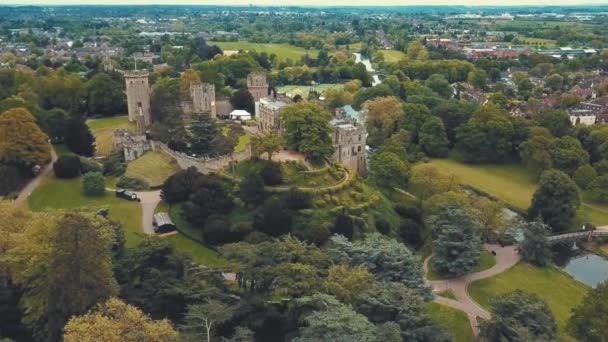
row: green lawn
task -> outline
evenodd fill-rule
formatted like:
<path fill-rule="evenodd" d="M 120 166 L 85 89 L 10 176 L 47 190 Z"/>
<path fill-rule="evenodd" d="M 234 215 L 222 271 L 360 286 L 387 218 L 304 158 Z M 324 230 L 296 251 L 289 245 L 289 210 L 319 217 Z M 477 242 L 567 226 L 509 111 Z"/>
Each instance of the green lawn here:
<path fill-rule="evenodd" d="M 180 168 L 176 161 L 171 157 L 160 151 L 147 151 L 144 155 L 137 159 L 128 163 L 125 175 L 129 177 L 139 178 L 145 180 L 152 187 L 159 187 L 170 176 L 180 170 Z"/>
<path fill-rule="evenodd" d="M 244 134 L 239 137 L 238 142 L 234 149 L 235 154 L 236 153 L 243 152 L 246 150 L 247 144 L 248 146 L 251 142 L 251 136 L 248 134 Z"/>
<path fill-rule="evenodd" d="M 521 210 L 525 210 L 530 206 L 532 197 L 537 187 L 537 180 L 526 169 L 523 165 L 517 164 L 466 164 L 450 159 L 434 159 L 431 163 L 443 171 L 454 175 L 459 182 L 463 183 L 499 199 L 511 206 Z M 585 201 L 578 210 L 576 221 L 576 226 L 588 222 L 592 223 L 599 226 L 608 224 L 608 206 Z"/>
<path fill-rule="evenodd" d="M 96 142 L 96 155 L 103 156 L 110 154 L 114 148 L 114 130 L 118 128 L 124 128 L 132 130 L 135 128 L 135 124 L 128 121 L 128 116 L 117 116 L 113 117 L 98 119 L 91 119 L 86 122 L 95 138 Z"/>
<path fill-rule="evenodd" d="M 511 269 L 494 277 L 481 280 L 471 284 L 468 290 L 470 295 L 485 308 L 490 308 L 490 302 L 493 297 L 511 292 L 519 289 L 536 294 L 546 302 L 555 316 L 560 336 L 565 341 L 570 339 L 565 330 L 566 324 L 570 316 L 572 308 L 579 304 L 590 289 L 589 287 L 575 280 L 570 276 L 554 267 L 538 268 L 526 263 L 520 263 Z"/>
<path fill-rule="evenodd" d="M 488 269 L 496 265 L 496 261 L 494 256 L 489 252 L 487 250 L 483 249 L 481 256 L 479 265 L 470 273 L 479 272 Z M 428 265 L 429 267 L 426 277 L 430 280 L 439 280 L 444 278 L 437 273 L 434 268 L 434 265 L 431 258 Z"/>
<path fill-rule="evenodd" d="M 344 84 L 319 84 L 314 86 L 292 85 L 279 86 L 276 90 L 280 93 L 285 93 L 291 96 L 300 95 L 304 98 L 307 98 L 311 90 L 314 90 L 323 95 L 327 90 L 332 89 L 342 89 Z"/>
<path fill-rule="evenodd" d="M 307 53 L 313 58 L 317 56 L 318 52 L 317 50 L 307 50 L 303 48 L 294 46 L 287 44 L 275 44 L 253 43 L 245 41 L 238 41 L 236 42 L 210 42 L 210 44 L 219 46 L 223 50 L 239 50 L 252 51 L 254 50 L 259 53 L 265 52 L 269 55 L 274 53 L 278 58 L 280 60 L 285 60 L 288 58 L 294 61 L 299 61 L 301 57 Z"/>
<path fill-rule="evenodd" d="M 132 202 L 115 197 L 113 193 L 108 190 L 102 197 L 87 197 L 82 194 L 81 179 L 59 179 L 52 177 L 49 178 L 34 191 L 29 199 L 29 206 L 32 210 L 37 211 L 57 209 L 73 209 L 82 207 L 103 208 L 110 208 L 110 218 L 122 223 L 124 229 L 127 247 L 135 246 L 144 236 L 142 230 L 141 215 L 141 206 L 136 202 Z"/>
<path fill-rule="evenodd" d="M 455 342 L 470 342 L 475 340 L 473 334 L 468 317 L 465 313 L 459 310 L 436 303 L 432 302 L 426 304 L 428 315 L 435 321 L 450 335 Z"/>
<path fill-rule="evenodd" d="M 382 53 L 384 57 L 385 62 L 392 63 L 398 62 L 405 57 L 406 57 L 406 54 L 401 51 L 397 50 L 380 50 Z"/>

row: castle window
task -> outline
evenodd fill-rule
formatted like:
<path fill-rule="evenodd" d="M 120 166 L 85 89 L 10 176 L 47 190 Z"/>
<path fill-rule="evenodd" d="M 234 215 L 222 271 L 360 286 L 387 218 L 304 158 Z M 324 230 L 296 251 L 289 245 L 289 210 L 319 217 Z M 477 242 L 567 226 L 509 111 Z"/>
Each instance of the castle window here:
<path fill-rule="evenodd" d="M 359 135 L 358 138 L 359 141 L 361 141 L 361 135 Z"/>
<path fill-rule="evenodd" d="M 361 152 L 361 148 L 362 150 L 361 146 L 358 146 L 358 152 Z"/>

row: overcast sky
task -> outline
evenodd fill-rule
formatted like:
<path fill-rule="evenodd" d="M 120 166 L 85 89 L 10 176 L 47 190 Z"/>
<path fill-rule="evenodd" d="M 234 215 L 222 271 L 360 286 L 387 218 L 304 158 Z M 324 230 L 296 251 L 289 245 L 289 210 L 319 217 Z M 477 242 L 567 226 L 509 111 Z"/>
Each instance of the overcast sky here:
<path fill-rule="evenodd" d="M 0 4 L 15 4 L 19 5 L 28 4 L 48 5 L 101 4 L 107 5 L 118 4 L 116 5 L 137 4 L 163 4 L 167 5 L 176 4 L 203 5 L 261 5 L 286 6 L 290 5 L 305 6 L 354 6 L 415 5 L 471 5 L 475 6 L 484 5 L 533 5 L 537 6 L 556 5 L 599 4 L 608 4 L 608 0 L 499 0 L 176 0 L 172 1 L 162 0 L 20 0 L 0 0 Z"/>

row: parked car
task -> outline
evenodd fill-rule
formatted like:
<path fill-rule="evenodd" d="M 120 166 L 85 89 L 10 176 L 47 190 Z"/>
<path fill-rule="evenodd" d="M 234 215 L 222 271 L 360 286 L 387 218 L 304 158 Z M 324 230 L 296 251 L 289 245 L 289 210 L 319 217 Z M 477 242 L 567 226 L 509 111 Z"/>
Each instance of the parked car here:
<path fill-rule="evenodd" d="M 116 193 L 116 197 L 117 197 L 132 201 L 140 201 L 136 193 L 123 189 L 117 189 L 115 193 Z"/>

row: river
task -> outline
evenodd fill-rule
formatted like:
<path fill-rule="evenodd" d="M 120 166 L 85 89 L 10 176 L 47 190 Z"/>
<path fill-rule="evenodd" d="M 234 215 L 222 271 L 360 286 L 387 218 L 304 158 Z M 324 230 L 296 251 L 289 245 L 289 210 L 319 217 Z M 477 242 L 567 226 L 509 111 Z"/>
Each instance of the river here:
<path fill-rule="evenodd" d="M 361 63 L 365 66 L 367 71 L 371 73 L 373 78 L 372 84 L 373 86 L 377 85 L 381 83 L 381 81 L 376 71 L 373 67 L 370 59 L 368 58 L 364 58 L 361 53 L 353 53 L 356 59 L 356 63 Z"/>

